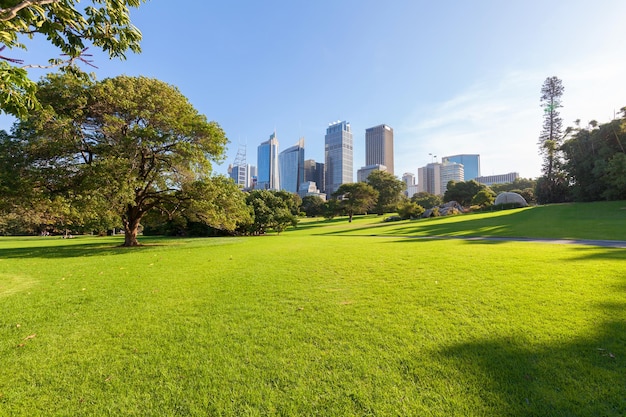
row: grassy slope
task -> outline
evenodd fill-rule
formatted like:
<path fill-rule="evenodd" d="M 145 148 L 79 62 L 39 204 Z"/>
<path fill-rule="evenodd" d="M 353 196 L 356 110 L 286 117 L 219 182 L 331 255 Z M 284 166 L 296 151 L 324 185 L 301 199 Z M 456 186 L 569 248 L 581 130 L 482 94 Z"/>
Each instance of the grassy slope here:
<path fill-rule="evenodd" d="M 589 239 L 626 240 L 626 201 L 602 202 L 540 206 L 514 210 L 509 210 L 492 213 L 482 213 L 387 223 L 380 223 L 380 217 L 368 216 L 361 218 L 349 229 L 351 234 L 369 235 L 434 236 L 465 236 L 524 237 L 566 239 Z M 322 233 L 346 233 L 347 229 L 340 226 L 336 232 L 326 226 Z"/>
<path fill-rule="evenodd" d="M 379 219 L 365 217 L 348 226 L 345 220 L 326 223 L 309 223 L 295 232 L 255 238 L 175 240 L 144 239 L 152 245 L 130 250 L 115 247 L 113 238 L 80 238 L 70 241 L 36 238 L 0 239 L 0 415 L 447 415 L 624 415 L 626 411 L 626 308 L 625 250 L 557 245 L 506 242 L 430 241 L 343 235 L 342 230 L 376 226 Z M 396 235 L 413 235 L 416 222 L 393 225 Z M 491 216 L 476 215 L 488 222 Z"/>

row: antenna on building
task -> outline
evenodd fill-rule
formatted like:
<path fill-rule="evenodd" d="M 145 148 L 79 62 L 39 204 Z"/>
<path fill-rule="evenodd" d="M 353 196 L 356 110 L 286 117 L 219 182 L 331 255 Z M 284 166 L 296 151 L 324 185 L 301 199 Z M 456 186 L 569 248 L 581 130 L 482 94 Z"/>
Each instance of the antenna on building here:
<path fill-rule="evenodd" d="M 240 143 L 233 165 L 236 166 L 245 166 L 247 162 L 246 157 L 246 145 L 241 145 Z"/>

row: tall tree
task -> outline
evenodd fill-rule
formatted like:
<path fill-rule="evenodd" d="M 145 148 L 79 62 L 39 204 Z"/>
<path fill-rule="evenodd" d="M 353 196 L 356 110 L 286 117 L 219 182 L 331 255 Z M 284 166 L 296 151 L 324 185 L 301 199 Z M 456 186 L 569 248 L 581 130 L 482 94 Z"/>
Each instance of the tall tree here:
<path fill-rule="evenodd" d="M 542 170 L 543 174 L 537 185 L 537 196 L 541 203 L 560 202 L 566 199 L 567 187 L 566 179 L 562 167 L 563 163 L 562 158 L 561 146 L 564 139 L 562 121 L 559 110 L 562 106 L 562 97 L 564 90 L 562 82 L 557 76 L 547 77 L 542 86 L 540 101 L 544 114 L 542 130 L 539 139 L 539 151 L 543 158 Z"/>
<path fill-rule="evenodd" d="M 370 173 L 367 179 L 367 183 L 378 192 L 378 196 L 376 204 L 374 208 L 377 214 L 381 215 L 387 212 L 395 212 L 398 204 L 401 200 L 402 195 L 402 191 L 406 188 L 406 184 L 402 181 L 396 178 L 393 174 L 383 171 L 377 170 Z"/>
<path fill-rule="evenodd" d="M 354 214 L 361 213 L 365 213 L 375 206 L 378 197 L 378 193 L 371 185 L 361 182 L 356 183 L 344 183 L 333 193 L 333 197 L 340 200 L 339 201 L 340 206 L 349 217 L 349 222 L 351 222 Z"/>
<path fill-rule="evenodd" d="M 25 63 L 21 60 L 7 56 L 5 51 L 0 57 L 0 110 L 18 117 L 25 117 L 28 111 L 37 107 L 36 83 L 29 79 L 26 69 L 30 67 L 52 67 L 59 66 L 75 70 L 78 68 L 75 64 L 82 62 L 93 66 L 86 51 L 90 44 L 101 49 L 113 57 L 124 59 L 126 51 L 140 52 L 141 32 L 130 23 L 129 7 L 137 7 L 145 0 L 91 0 L 89 5 L 79 9 L 76 4 L 78 0 L 8 0 L 0 2 L 0 52 L 8 48 L 27 49 L 24 39 L 31 39 L 37 35 L 45 37 L 50 43 L 59 49 L 64 58 L 51 59 L 46 66 L 41 63 Z"/>
<path fill-rule="evenodd" d="M 47 185 L 49 192 L 88 202 L 95 196 L 97 201 L 104 201 L 121 215 L 125 231 L 125 246 L 138 246 L 137 235 L 141 219 L 149 210 L 169 206 L 187 198 L 183 192 L 186 184 L 209 177 L 211 170 L 211 162 L 222 158 L 227 140 L 218 123 L 206 121 L 175 87 L 154 79 L 122 76 L 95 83 L 88 83 L 69 74 L 48 76 L 39 86 L 38 97 L 43 106 L 41 111 L 34 112 L 32 117 L 18 125 L 16 131 L 23 141 L 27 142 L 33 155 L 30 166 Z"/>

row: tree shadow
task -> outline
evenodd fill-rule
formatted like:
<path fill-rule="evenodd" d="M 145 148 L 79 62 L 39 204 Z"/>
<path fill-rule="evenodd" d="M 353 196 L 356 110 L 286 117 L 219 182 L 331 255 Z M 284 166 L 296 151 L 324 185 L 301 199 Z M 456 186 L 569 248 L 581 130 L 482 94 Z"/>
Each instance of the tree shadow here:
<path fill-rule="evenodd" d="M 43 242 L 39 245 L 10 248 L 0 248 L 0 258 L 11 258 L 16 259 L 25 258 L 46 258 L 50 259 L 65 258 L 83 257 L 107 255 L 117 255 L 126 254 L 130 251 L 142 251 L 149 250 L 156 246 L 160 246 L 158 242 L 153 242 L 130 248 L 121 246 L 122 241 L 114 243 L 109 240 L 105 242 L 68 242 L 67 244 L 56 242 Z"/>
<path fill-rule="evenodd" d="M 503 338 L 464 343 L 444 348 L 437 352 L 445 365 L 455 370 L 461 379 L 460 383 L 467 388 L 467 393 L 486 415 L 492 414 L 517 416 L 521 415 L 546 416 L 626 416 L 626 384 L 624 378 L 626 374 L 626 321 L 624 317 L 624 305 L 599 305 L 603 313 L 617 318 L 605 322 L 598 326 L 594 334 L 567 342 L 555 342 L 537 346 L 528 346 L 523 340 L 532 340 L 532 335 L 519 338 Z"/>
<path fill-rule="evenodd" d="M 626 261 L 626 249 L 622 248 L 612 247 L 607 247 L 599 249 L 599 247 L 590 247 L 576 246 L 574 249 L 577 255 L 571 259 L 580 260 L 597 260 L 601 259 L 610 260 L 621 260 Z M 626 268 L 625 271 L 626 274 Z"/>

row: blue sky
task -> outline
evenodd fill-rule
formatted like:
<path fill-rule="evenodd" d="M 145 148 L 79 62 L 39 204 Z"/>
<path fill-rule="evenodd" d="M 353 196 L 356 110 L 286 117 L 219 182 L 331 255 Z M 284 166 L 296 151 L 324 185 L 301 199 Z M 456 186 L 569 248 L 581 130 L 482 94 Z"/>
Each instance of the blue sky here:
<path fill-rule="evenodd" d="M 624 48 L 626 3 L 620 0 L 508 1 L 493 0 L 457 1 L 392 0 L 385 2 L 367 0 L 265 1 L 193 1 L 179 2 L 152 0 L 131 12 L 133 21 L 144 34 L 141 55 L 129 53 L 127 61 L 109 60 L 102 54 L 93 51 L 99 79 L 121 74 L 153 76 L 178 87 L 199 111 L 222 126 L 231 142 L 224 165 L 214 167 L 216 173 L 225 173 L 227 164 L 233 161 L 239 145 L 247 145 L 248 162 L 256 166 L 256 147 L 275 130 L 282 150 L 296 143 L 301 136 L 305 138 L 306 158 L 324 161 L 324 132 L 331 121 L 346 120 L 351 123 L 355 142 L 354 170 L 365 164 L 364 145 L 365 128 L 384 123 L 394 128 L 396 173 L 413 172 L 433 159 L 429 154 L 443 156 L 464 153 L 480 153 L 483 176 L 518 171 L 523 178 L 540 176 L 541 160 L 536 149 L 543 115 L 539 103 L 541 85 L 548 75 L 561 77 L 565 90 L 561 112 L 566 127 L 575 120 L 607 122 L 626 104 L 626 56 Z M 13 51 L 11 56 L 24 58 L 27 63 L 42 63 L 57 55 L 42 39 L 28 42 L 29 52 Z M 9 129 L 10 119 L 0 118 L 0 128 Z M 42 75 L 41 70 L 30 70 L 35 79 Z"/>

